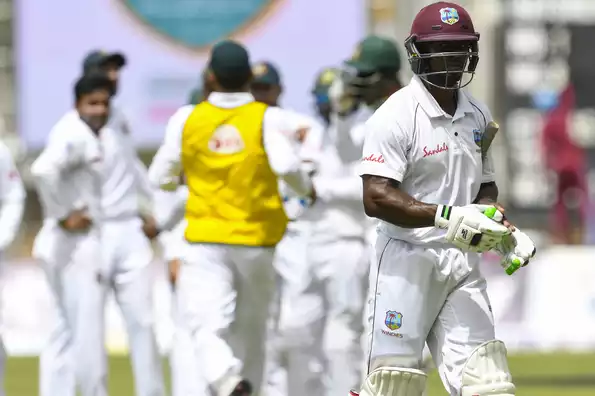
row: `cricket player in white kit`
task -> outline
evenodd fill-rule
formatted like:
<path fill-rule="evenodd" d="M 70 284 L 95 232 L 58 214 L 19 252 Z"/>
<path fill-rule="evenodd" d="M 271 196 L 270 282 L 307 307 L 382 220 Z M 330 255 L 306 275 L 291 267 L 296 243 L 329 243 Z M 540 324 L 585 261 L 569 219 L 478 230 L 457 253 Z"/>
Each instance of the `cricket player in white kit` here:
<path fill-rule="evenodd" d="M 288 117 L 284 110 L 255 101 L 249 91 L 252 72 L 248 54 L 244 47 L 234 41 L 223 41 L 214 46 L 210 56 L 208 77 L 213 89 L 207 100 L 188 110 L 182 108 L 171 118 L 164 140 L 149 171 L 151 181 L 165 190 L 178 186 L 180 173 L 184 172 L 189 190 L 185 216 L 188 223 L 185 233 L 186 244 L 178 281 L 178 305 L 184 326 L 190 331 L 201 369 L 213 392 L 218 396 L 243 396 L 258 394 L 263 377 L 267 323 L 274 286 L 273 258 L 275 245 L 280 241 L 286 229 L 287 219 L 278 189 L 278 178 L 282 178 L 298 195 L 309 196 L 314 194 L 311 180 L 302 170 L 296 142 L 287 137 Z"/>
<path fill-rule="evenodd" d="M 343 71 L 334 80 L 329 90 L 332 110 L 321 161 L 313 180 L 317 194 L 317 201 L 312 208 L 318 221 L 314 226 L 308 250 L 308 256 L 324 301 L 326 321 L 324 350 L 327 362 L 327 396 L 340 396 L 345 394 L 345 390 L 358 384 L 361 379 L 361 373 L 363 321 L 370 253 L 369 235 L 373 228 L 372 221 L 366 216 L 362 203 L 362 185 L 357 170 L 361 157 L 364 138 L 364 124 L 383 101 L 401 87 L 398 75 L 401 63 L 396 45 L 390 40 L 376 36 L 368 36 L 359 44 L 352 58 L 345 62 Z"/>
<path fill-rule="evenodd" d="M 272 318 L 268 345 L 267 364 L 263 393 L 268 396 L 286 396 L 324 393 L 323 373 L 324 365 L 323 343 L 324 311 L 317 295 L 313 293 L 313 278 L 312 269 L 308 262 L 308 245 L 316 218 L 309 209 L 311 201 L 295 192 L 284 182 L 280 180 L 280 192 L 283 198 L 285 211 L 290 220 L 285 235 L 276 247 L 274 265 L 277 275 L 277 294 Z M 301 143 L 299 152 L 304 172 L 312 174 L 316 172 L 317 164 L 320 159 L 323 134 L 323 127 L 311 117 L 291 111 L 287 111 L 288 132 L 295 135 L 287 137 Z M 252 93 L 257 101 L 278 107 L 282 89 L 281 75 L 271 62 L 258 62 L 253 67 Z"/>
<path fill-rule="evenodd" d="M 150 265 L 153 258 L 153 252 L 148 237 L 155 237 L 157 233 L 155 221 L 149 216 L 141 217 L 141 198 L 150 203 L 153 199 L 153 191 L 148 180 L 147 171 L 135 151 L 127 121 L 122 112 L 112 104 L 109 121 L 100 138 L 103 146 L 104 156 L 102 163 L 103 182 L 102 187 L 102 251 L 104 258 L 102 277 L 106 295 L 113 290 L 115 299 L 121 310 L 127 330 L 136 392 L 136 396 L 159 396 L 164 394 L 163 373 L 154 331 L 153 294 L 153 279 Z M 84 59 L 83 68 L 84 73 L 104 72 L 113 84 L 112 97 L 117 91 L 120 70 L 127 62 L 122 54 L 93 51 Z"/>
<path fill-rule="evenodd" d="M 0 255 L 3 254 L 14 240 L 18 232 L 22 219 L 25 203 L 26 193 L 20 176 L 8 147 L 2 142 L 0 142 Z M 4 377 L 6 361 L 6 353 L 1 337 L 0 340 L 0 396 L 4 396 Z"/>
<path fill-rule="evenodd" d="M 470 81 L 478 62 L 478 35 L 467 12 L 456 4 L 441 2 L 424 7 L 416 16 L 405 44 L 414 75 L 409 84 L 388 99 L 367 122 L 363 157 L 360 170 L 363 180 L 365 213 L 380 220 L 376 245 L 377 263 L 370 278 L 375 296 L 371 314 L 371 333 L 369 337 L 368 375 L 361 388 L 360 396 L 420 396 L 425 390 L 426 374 L 419 370 L 423 347 L 427 343 L 446 389 L 453 396 L 507 396 L 515 394 L 503 342 L 495 339 L 493 319 L 486 289 L 486 283 L 479 270 L 479 253 L 502 246 L 502 242 L 511 238 L 509 226 L 495 206 L 479 205 L 486 203 L 495 205 L 497 194 L 491 152 L 482 153 L 483 136 L 492 118 L 486 107 L 460 88 Z M 533 247 L 514 242 L 514 249 L 526 263 L 535 252 Z"/>
<path fill-rule="evenodd" d="M 63 116 L 51 131 L 46 146 L 31 168 L 44 213 L 44 223 L 35 240 L 33 255 L 40 260 L 57 304 L 58 318 L 51 332 L 49 340 L 40 357 L 40 396 L 75 396 L 77 386 L 83 396 L 103 396 L 107 394 L 106 364 L 104 347 L 102 261 L 100 233 L 103 215 L 101 198 L 103 150 L 99 136 L 108 121 L 112 84 L 102 73 L 80 77 L 75 86 L 76 108 Z"/>

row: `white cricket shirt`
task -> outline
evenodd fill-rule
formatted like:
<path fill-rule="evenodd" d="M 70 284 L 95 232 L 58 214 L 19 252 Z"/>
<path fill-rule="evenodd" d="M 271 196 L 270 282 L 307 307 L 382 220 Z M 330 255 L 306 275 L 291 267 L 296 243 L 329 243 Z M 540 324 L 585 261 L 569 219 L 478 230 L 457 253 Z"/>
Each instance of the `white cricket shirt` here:
<path fill-rule="evenodd" d="M 471 204 L 475 199 L 482 183 L 494 181 L 494 169 L 491 149 L 483 163 L 479 143 L 481 136 L 492 117 L 488 109 L 464 90 L 459 90 L 457 110 L 452 118 L 442 110 L 418 77 L 414 76 L 408 85 L 391 96 L 366 123 L 366 134 L 362 158 L 359 168 L 359 175 L 374 175 L 401 181 L 401 189 L 417 200 L 425 203 L 461 206 Z M 380 220 L 378 230 L 393 238 L 416 244 L 432 242 L 443 242 L 446 231 L 433 227 L 405 229 Z"/>
<path fill-rule="evenodd" d="M 102 218 L 101 201 L 102 174 L 101 164 L 103 157 L 100 139 L 80 118 L 76 110 L 71 110 L 60 119 L 50 132 L 47 145 L 31 166 L 31 172 L 40 197 L 45 219 L 52 222 L 66 218 L 70 212 L 86 208 L 88 215 L 96 222 Z"/>
<path fill-rule="evenodd" d="M 104 152 L 102 164 L 103 183 L 102 188 L 102 203 L 104 220 L 120 220 L 132 217 L 138 216 L 140 211 L 140 201 L 141 197 L 151 202 L 153 193 L 148 180 L 147 169 L 138 157 L 130 135 L 129 127 L 126 119 L 123 114 L 118 108 L 112 107 L 109 122 L 99 135 L 103 146 Z"/>

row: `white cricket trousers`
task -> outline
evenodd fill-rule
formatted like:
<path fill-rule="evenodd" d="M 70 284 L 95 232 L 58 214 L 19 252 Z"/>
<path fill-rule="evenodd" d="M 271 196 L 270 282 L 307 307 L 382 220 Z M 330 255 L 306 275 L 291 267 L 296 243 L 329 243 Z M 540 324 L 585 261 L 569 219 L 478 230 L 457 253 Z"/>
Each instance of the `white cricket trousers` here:
<path fill-rule="evenodd" d="M 370 322 L 368 372 L 383 366 L 420 368 L 425 343 L 427 343 L 444 385 L 451 396 L 459 396 L 463 368 L 472 351 L 482 343 L 495 339 L 493 317 L 486 289 L 486 282 L 479 270 L 480 258 L 478 254 L 463 252 L 456 248 L 441 244 L 429 245 L 414 245 L 379 234 L 376 244 L 377 264 L 370 271 L 370 286 L 376 296 L 368 310 Z"/>
<path fill-rule="evenodd" d="M 274 273 L 273 264 L 274 248 L 216 244 L 186 244 L 179 276 L 177 293 L 180 324 L 190 332 L 200 367 L 206 380 L 217 393 L 225 388 L 227 393 L 231 393 L 230 386 L 234 386 L 243 377 L 253 384 L 255 396 L 259 393 L 264 374 L 265 348 L 268 315 L 274 288 Z"/>
<path fill-rule="evenodd" d="M 210 394 L 208 382 L 204 378 L 201 368 L 197 361 L 198 358 L 196 353 L 191 335 L 186 326 L 181 326 L 180 319 L 178 312 L 176 292 L 174 285 L 173 296 L 172 317 L 175 328 L 170 353 L 169 359 L 171 370 L 171 390 L 172 396 L 206 396 Z"/>
<path fill-rule="evenodd" d="M 310 232 L 308 224 L 302 224 L 300 228 L 293 229 L 289 227 L 283 239 L 276 247 L 274 264 L 277 272 L 277 289 L 274 307 L 271 313 L 265 381 L 263 396 L 290 396 L 323 395 L 325 391 L 323 377 L 325 370 L 324 340 L 325 314 L 323 293 L 308 261 L 308 247 Z"/>
<path fill-rule="evenodd" d="M 107 396 L 107 368 L 104 344 L 103 286 L 100 274 L 102 260 L 99 229 L 94 229 L 84 234 L 74 234 L 66 232 L 56 225 L 45 224 L 35 240 L 34 254 L 41 262 L 57 305 L 57 317 L 50 334 L 49 340 L 40 357 L 40 396 L 75 396 L 77 385 L 82 396 Z"/>
<path fill-rule="evenodd" d="M 105 279 L 106 294 L 113 289 L 115 299 L 121 311 L 126 326 L 132 366 L 135 383 L 135 396 L 161 396 L 165 395 L 161 357 L 158 350 L 154 328 L 153 293 L 153 278 L 150 265 L 153 258 L 153 252 L 149 241 L 142 231 L 142 220 L 137 216 L 119 218 L 119 220 L 107 220 L 102 223 L 102 252 L 104 257 L 102 274 Z"/>
<path fill-rule="evenodd" d="M 363 320 L 366 297 L 367 282 L 370 259 L 370 248 L 367 242 L 362 238 L 344 238 L 325 241 L 321 240 L 312 240 L 308 253 L 308 259 L 315 274 L 317 287 L 323 299 L 324 309 L 326 313 L 324 335 L 324 349 L 326 364 L 325 380 L 326 384 L 326 395 L 331 396 L 343 396 L 353 388 L 357 388 L 362 376 L 362 365 L 363 353 L 361 339 L 364 331 Z"/>

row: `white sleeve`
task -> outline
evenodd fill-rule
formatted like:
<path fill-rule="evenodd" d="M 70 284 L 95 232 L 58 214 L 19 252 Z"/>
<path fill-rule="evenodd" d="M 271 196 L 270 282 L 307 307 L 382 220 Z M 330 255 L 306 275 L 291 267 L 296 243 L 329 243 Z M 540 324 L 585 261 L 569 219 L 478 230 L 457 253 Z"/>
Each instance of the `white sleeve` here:
<path fill-rule="evenodd" d="M 21 224 L 25 201 L 26 193 L 20 176 L 15 165 L 9 150 L 3 143 L 0 143 L 0 226 L 0 251 L 4 250 L 11 244 L 15 237 Z"/>
<path fill-rule="evenodd" d="M 46 215 L 59 219 L 67 216 L 73 205 L 73 202 L 67 202 L 61 190 L 62 179 L 65 172 L 80 165 L 84 162 L 84 147 L 75 140 L 73 131 L 63 131 L 64 133 L 57 131 L 53 131 L 46 146 L 39 156 L 33 163 L 31 167 L 31 172 L 36 188 L 45 207 Z"/>
<path fill-rule="evenodd" d="M 175 190 L 179 184 L 180 175 L 182 170 L 181 159 L 181 144 L 183 129 L 186 122 L 192 111 L 193 106 L 184 106 L 177 111 L 168 121 L 166 128 L 164 140 L 153 159 L 148 172 L 148 177 L 150 182 L 154 187 L 170 191 Z"/>
<path fill-rule="evenodd" d="M 162 230 L 170 230 L 178 223 L 183 220 L 185 212 L 185 207 L 188 196 L 188 188 L 184 185 L 180 185 L 177 190 L 173 192 L 159 190 L 155 194 L 153 213 L 159 229 Z"/>
<path fill-rule="evenodd" d="M 132 161 L 132 165 L 138 192 L 145 199 L 152 202 L 153 196 L 153 189 L 149 180 L 147 168 L 138 156 L 131 134 L 131 129 L 128 121 L 124 114 L 119 111 L 116 116 L 115 128 L 118 128 L 121 134 L 123 142 L 127 147 L 123 148 L 127 151 Z"/>
<path fill-rule="evenodd" d="M 310 178 L 305 170 L 301 166 L 302 160 L 299 154 L 299 147 L 297 143 L 293 141 L 288 133 L 288 128 L 292 128 L 291 123 L 291 114 L 286 112 L 279 108 L 275 107 L 269 107 L 265 113 L 263 123 L 263 143 L 272 170 L 277 175 L 297 194 L 305 197 L 311 193 L 312 183 Z"/>
<path fill-rule="evenodd" d="M 359 175 L 373 175 L 391 179 L 402 182 L 408 166 L 409 136 L 405 130 L 393 119 L 386 119 L 386 112 L 377 111 L 366 123 L 366 135 L 363 148 L 363 156 L 359 168 Z"/>

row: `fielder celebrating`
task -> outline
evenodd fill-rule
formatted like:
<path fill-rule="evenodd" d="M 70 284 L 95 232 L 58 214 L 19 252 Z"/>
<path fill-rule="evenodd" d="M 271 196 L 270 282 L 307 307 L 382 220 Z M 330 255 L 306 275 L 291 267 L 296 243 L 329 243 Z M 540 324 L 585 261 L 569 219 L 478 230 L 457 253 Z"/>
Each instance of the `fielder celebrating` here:
<path fill-rule="evenodd" d="M 163 373 L 153 327 L 153 285 L 150 264 L 153 258 L 153 253 L 148 237 L 152 238 L 157 235 L 156 223 L 151 216 L 141 216 L 141 198 L 151 203 L 153 197 L 153 191 L 148 180 L 147 171 L 137 155 L 131 138 L 127 120 L 119 109 L 112 105 L 109 121 L 100 138 L 104 149 L 104 157 L 102 163 L 102 213 L 102 252 L 104 256 L 103 281 L 106 291 L 113 290 L 115 299 L 121 310 L 127 330 L 136 391 L 136 396 L 155 396 L 164 394 Z M 93 50 L 85 59 L 83 67 L 85 73 L 104 72 L 112 82 L 112 98 L 117 92 L 120 70 L 126 63 L 124 56 L 118 53 L 111 54 Z"/>
<path fill-rule="evenodd" d="M 269 396 L 316 394 L 324 394 L 323 375 L 324 360 L 323 349 L 323 325 L 324 314 L 321 304 L 313 304 L 313 300 L 318 300 L 318 296 L 313 295 L 311 267 L 308 263 L 307 246 L 316 217 L 310 209 L 310 200 L 297 194 L 285 183 L 280 181 L 280 190 L 284 203 L 285 211 L 290 220 L 285 235 L 276 248 L 274 265 L 278 275 L 278 305 L 272 315 L 272 324 L 267 365 L 265 394 Z M 288 112 L 288 125 L 294 125 L 288 131 L 288 138 L 300 143 L 300 155 L 304 172 L 315 173 L 321 150 L 323 132 L 323 128 L 315 119 L 295 112 Z M 251 89 L 256 100 L 272 106 L 278 106 L 282 90 L 280 73 L 274 65 L 269 62 L 258 62 L 253 67 L 253 78 Z"/>
<path fill-rule="evenodd" d="M 352 59 L 345 62 L 346 71 L 333 79 L 332 72 L 326 76 L 332 85 L 328 89 L 333 110 L 318 171 L 313 178 L 317 193 L 317 201 L 313 208 L 319 221 L 315 225 L 308 252 L 310 262 L 319 284 L 319 292 L 324 297 L 326 310 L 325 351 L 328 363 L 328 395 L 333 396 L 343 395 L 346 388 L 356 386 L 361 378 L 361 369 L 363 318 L 370 251 L 370 244 L 367 238 L 373 228 L 371 220 L 366 217 L 362 203 L 362 185 L 357 170 L 361 157 L 364 135 L 364 123 L 385 99 L 400 88 L 398 76 L 401 62 L 396 45 L 390 40 L 376 36 L 368 36 L 359 44 Z M 319 91 L 323 93 L 323 81 L 318 83 Z"/>
<path fill-rule="evenodd" d="M 77 384 L 83 396 L 103 396 L 107 394 L 105 373 L 106 367 L 104 348 L 103 309 L 103 287 L 101 282 L 102 260 L 100 241 L 101 218 L 103 217 L 101 197 L 103 152 L 99 137 L 108 120 L 112 85 L 108 78 L 102 74 L 83 75 L 74 87 L 76 108 L 63 116 L 50 132 L 48 143 L 31 168 L 44 213 L 44 223 L 35 240 L 34 256 L 40 260 L 57 303 L 58 318 L 50 335 L 49 341 L 40 358 L 40 396 L 75 396 Z"/>
<path fill-rule="evenodd" d="M 275 246 L 282 238 L 288 221 L 278 189 L 278 178 L 283 179 L 298 194 L 306 196 L 314 195 L 311 180 L 301 169 L 301 162 L 296 145 L 287 136 L 289 117 L 284 110 L 255 101 L 249 91 L 252 73 L 249 57 L 245 48 L 234 41 L 223 41 L 213 47 L 208 66 L 208 83 L 212 91 L 207 100 L 192 108 L 182 107 L 170 120 L 164 141 L 155 157 L 149 173 L 152 182 L 164 189 L 174 189 L 178 185 L 180 172 L 184 172 L 189 191 L 185 217 L 187 222 L 183 260 L 178 281 L 178 311 L 191 334 L 197 356 L 206 379 L 218 396 L 244 396 L 258 393 L 263 376 L 267 319 L 274 286 L 273 255 Z"/>
<path fill-rule="evenodd" d="M 381 220 L 376 245 L 377 260 L 373 285 L 374 295 L 367 376 L 359 394 L 366 396 L 419 396 L 424 392 L 426 376 L 419 368 L 423 347 L 427 342 L 445 387 L 451 396 L 514 395 L 515 389 L 509 371 L 504 343 L 495 339 L 493 320 L 485 280 L 479 272 L 479 253 L 496 248 L 504 252 L 503 264 L 509 270 L 517 264 L 526 264 L 535 252 L 532 242 L 518 231 L 511 235 L 508 222 L 500 223 L 504 217 L 495 207 L 481 204 L 495 204 L 498 192 L 494 179 L 494 168 L 486 137 L 493 134 L 492 118 L 487 108 L 461 89 L 470 82 L 478 62 L 478 34 L 467 11 L 454 3 L 438 2 L 423 8 L 416 16 L 405 45 L 414 76 L 407 86 L 390 97 L 366 123 L 366 137 L 360 170 L 363 180 L 365 213 Z"/>

